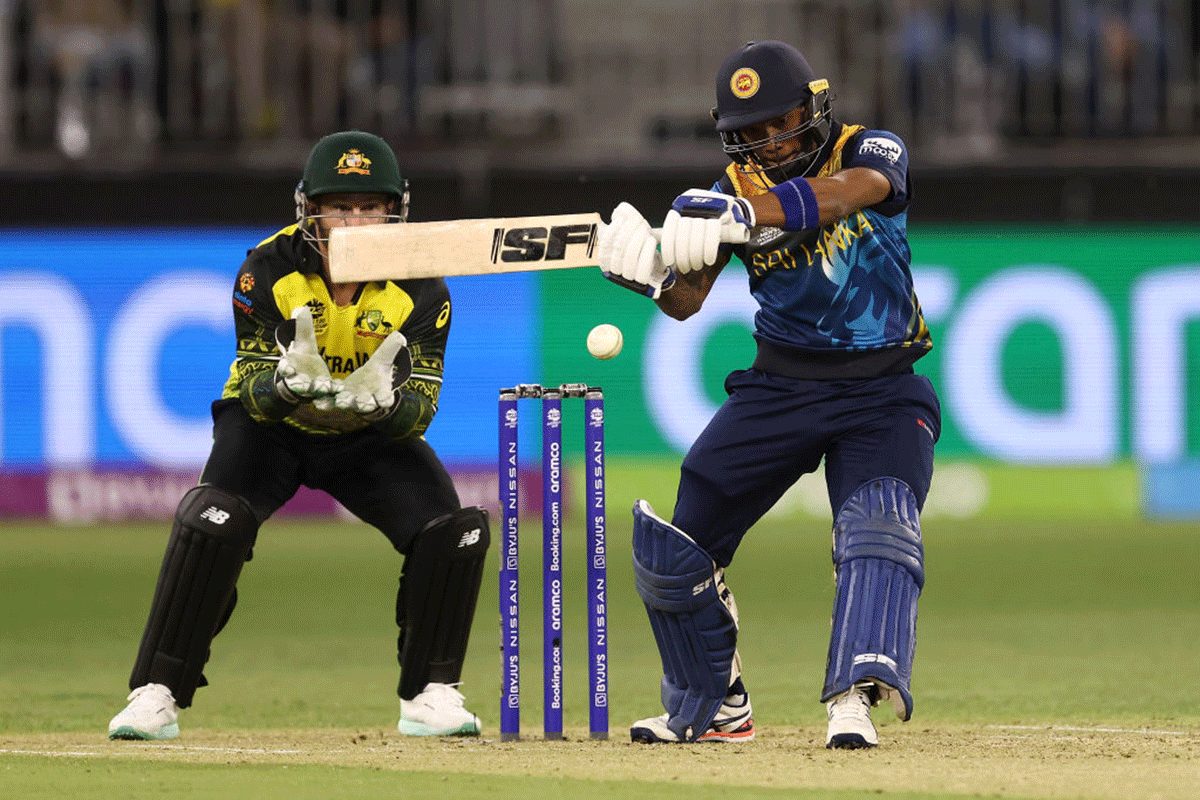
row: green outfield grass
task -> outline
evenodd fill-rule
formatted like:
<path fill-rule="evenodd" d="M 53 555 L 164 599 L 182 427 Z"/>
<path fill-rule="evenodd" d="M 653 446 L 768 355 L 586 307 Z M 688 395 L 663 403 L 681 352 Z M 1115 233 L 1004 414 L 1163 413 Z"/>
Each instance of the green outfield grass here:
<path fill-rule="evenodd" d="M 1097 501 L 1107 514 L 1060 512 L 1045 517 L 991 511 L 976 520 L 936 516 L 926 521 L 927 587 L 922 599 L 915 675 L 916 717 L 906 726 L 880 712 L 881 739 L 941 726 L 1172 729 L 1200 739 L 1200 697 L 1191 685 L 1200 670 L 1200 525 L 1147 523 L 1112 496 L 1132 485 L 1131 472 L 1094 477 L 1119 488 Z M 68 741 L 104 743 L 106 722 L 120 707 L 167 535 L 167 524 L 72 527 L 6 523 L 0 530 L 0 576 L 4 613 L 0 668 L 0 780 L 18 791 L 10 797 L 128 796 L 140 786 L 171 787 L 203 781 L 210 797 L 329 797 L 332 784 L 363 788 L 356 796 L 382 794 L 387 783 L 367 767 L 258 765 L 241 773 L 228 765 L 155 763 L 151 778 L 127 761 L 50 758 L 12 753 L 31 737 L 67 734 Z M 379 533 L 357 524 L 268 521 L 241 580 L 238 613 L 214 645 L 209 680 L 180 720 L 184 734 L 293 729 L 392 731 L 397 715 L 393 605 L 399 560 Z M 767 730 L 817 729 L 832 590 L 828 521 L 801 512 L 772 516 L 749 534 L 727 576 L 741 606 L 741 649 L 758 725 Z M 610 671 L 613 741 L 623 740 L 629 722 L 658 710 L 658 660 L 629 569 L 629 509 L 636 496 L 648 496 L 663 514 L 670 514 L 675 465 L 610 461 Z M 654 779 L 606 785 L 549 771 L 544 779 L 451 775 L 455 796 L 559 797 L 563 793 L 637 797 L 684 796 Z M 490 734 L 498 727 L 499 665 L 495 569 L 488 568 L 463 689 Z M 572 517 L 567 530 L 567 727 L 585 727 L 582 521 Z M 525 730 L 534 735 L 540 724 L 540 611 L 537 520 L 525 524 Z M 1055 485 L 1089 483 L 1085 473 L 1044 474 L 1025 481 L 1046 488 L 1034 510 L 1055 499 Z M 395 785 L 444 793 L 445 776 L 420 771 Z M 889 798 L 951 796 L 956 792 L 915 794 L 884 784 L 877 787 Z M 736 784 L 720 788 L 721 797 L 753 796 Z M 796 797 L 859 797 L 858 793 L 792 793 Z"/>

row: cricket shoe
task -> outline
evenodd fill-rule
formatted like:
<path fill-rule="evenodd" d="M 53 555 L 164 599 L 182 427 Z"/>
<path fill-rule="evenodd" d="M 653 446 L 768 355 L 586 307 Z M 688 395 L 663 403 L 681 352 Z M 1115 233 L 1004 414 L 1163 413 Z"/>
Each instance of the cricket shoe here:
<path fill-rule="evenodd" d="M 482 731 L 478 717 L 464 708 L 464 696 L 451 684 L 430 682 L 426 685 L 423 691 L 411 700 L 400 699 L 401 713 L 397 728 L 401 734 L 413 736 L 477 736 Z"/>
<path fill-rule="evenodd" d="M 150 683 L 133 690 L 127 697 L 128 705 L 110 721 L 108 732 L 109 738 L 115 740 L 165 740 L 179 736 L 178 715 L 175 700 L 169 688 L 158 683 Z"/>
<path fill-rule="evenodd" d="M 720 743 L 752 741 L 755 737 L 751 703 L 739 677 L 730 687 L 730 691 L 721 707 L 707 729 L 695 740 L 699 742 L 715 742 Z M 664 714 L 659 716 L 640 720 L 631 726 L 630 733 L 632 742 L 651 743 L 678 743 L 683 741 L 667 725 L 670 715 Z"/>
<path fill-rule="evenodd" d="M 827 749 L 858 749 L 875 747 L 878 743 L 878 737 L 870 715 L 871 699 L 877 688 L 872 681 L 859 681 L 850 690 L 827 702 L 828 723 L 826 745 Z"/>

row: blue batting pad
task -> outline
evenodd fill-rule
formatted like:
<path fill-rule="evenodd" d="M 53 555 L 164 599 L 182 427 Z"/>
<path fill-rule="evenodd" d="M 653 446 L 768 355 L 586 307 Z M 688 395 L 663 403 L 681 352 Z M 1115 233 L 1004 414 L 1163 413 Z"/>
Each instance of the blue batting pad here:
<path fill-rule="evenodd" d="M 693 741 L 709 727 L 729 691 L 738 626 L 718 594 L 713 558 L 682 531 L 656 516 L 647 502 L 639 499 L 634 505 L 633 554 L 636 588 L 645 605 L 663 664 L 662 701 L 669 718 L 667 725 L 681 740 Z"/>
<path fill-rule="evenodd" d="M 914 654 L 917 601 L 924 583 L 923 552 L 916 498 L 908 485 L 898 479 L 884 478 L 871 481 L 858 488 L 844 504 L 835 521 L 833 536 L 833 560 L 837 575 L 831 638 L 822 703 L 846 691 L 858 681 L 873 678 L 899 693 L 903 708 L 897 703 L 896 712 L 907 721 L 914 707 L 909 685 Z"/>

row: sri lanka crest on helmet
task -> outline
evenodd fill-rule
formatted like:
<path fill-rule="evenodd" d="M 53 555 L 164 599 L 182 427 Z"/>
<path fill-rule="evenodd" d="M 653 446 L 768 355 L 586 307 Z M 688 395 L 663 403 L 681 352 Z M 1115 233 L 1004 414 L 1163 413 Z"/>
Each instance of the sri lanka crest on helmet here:
<path fill-rule="evenodd" d="M 743 67 L 734 72 L 730 80 L 730 89 L 734 96 L 740 99 L 747 99 L 756 94 L 760 86 L 760 79 L 758 74 L 753 68 Z"/>

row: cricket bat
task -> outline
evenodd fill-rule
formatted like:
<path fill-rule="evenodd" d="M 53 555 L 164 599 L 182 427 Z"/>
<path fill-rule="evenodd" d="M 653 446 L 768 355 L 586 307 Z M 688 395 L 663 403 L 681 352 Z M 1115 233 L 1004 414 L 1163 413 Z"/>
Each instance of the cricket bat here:
<path fill-rule="evenodd" d="M 598 266 L 597 233 L 602 215 L 594 213 L 486 219 L 465 219 L 417 223 L 383 224 L 333 228 L 329 242 L 330 276 L 334 283 L 395 279 L 412 279 Z"/>

